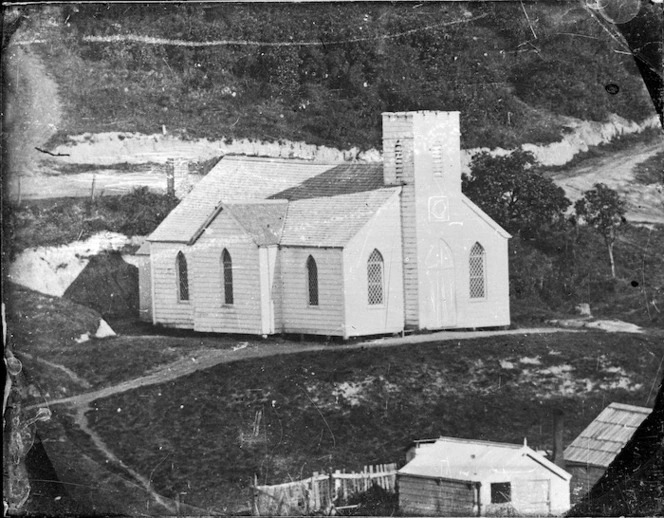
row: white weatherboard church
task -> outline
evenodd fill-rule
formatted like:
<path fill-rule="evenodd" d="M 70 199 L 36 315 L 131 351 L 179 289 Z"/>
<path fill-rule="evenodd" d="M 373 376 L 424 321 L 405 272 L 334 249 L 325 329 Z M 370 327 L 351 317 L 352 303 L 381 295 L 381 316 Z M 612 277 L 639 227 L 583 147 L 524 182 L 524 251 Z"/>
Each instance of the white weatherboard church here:
<path fill-rule="evenodd" d="M 383 164 L 354 164 L 328 165 L 295 160 L 225 156 L 194 188 L 148 238 L 148 267 L 140 271 L 142 316 L 155 324 L 201 331 L 257 334 L 296 333 L 349 337 L 400 332 L 405 329 L 427 330 L 503 326 L 510 324 L 508 285 L 508 240 L 510 236 L 461 192 L 459 112 L 417 112 L 383 113 Z"/>

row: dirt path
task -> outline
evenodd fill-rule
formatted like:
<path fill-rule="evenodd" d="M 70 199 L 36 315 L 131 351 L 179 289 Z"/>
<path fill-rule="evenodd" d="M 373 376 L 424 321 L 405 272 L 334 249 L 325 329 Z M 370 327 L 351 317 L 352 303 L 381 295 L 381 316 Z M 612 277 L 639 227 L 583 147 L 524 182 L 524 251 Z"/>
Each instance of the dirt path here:
<path fill-rule="evenodd" d="M 68 405 L 76 407 L 86 407 L 96 400 L 105 398 L 142 387 L 165 383 L 193 373 L 211 368 L 219 364 L 254 358 L 262 358 L 285 354 L 294 354 L 317 351 L 338 351 L 368 348 L 376 348 L 439 341 L 456 341 L 493 336 L 543 334 L 562 332 L 575 332 L 574 330 L 557 328 L 533 328 L 512 330 L 461 332 L 443 331 L 434 333 L 382 339 L 337 345 L 314 344 L 310 345 L 303 345 L 296 343 L 288 343 L 265 345 L 255 345 L 233 350 L 210 350 L 205 354 L 196 358 L 185 358 L 167 365 L 151 374 L 123 382 L 113 386 L 74 396 L 48 401 L 46 405 Z M 27 409 L 36 408 L 45 405 L 36 403 Z"/>
<path fill-rule="evenodd" d="M 151 480 L 145 477 L 128 466 L 117 457 L 107 446 L 98 434 L 90 428 L 85 414 L 91 409 L 88 405 L 78 407 L 75 418 L 75 422 L 80 429 L 89 436 L 97 449 L 113 464 L 120 468 L 146 490 L 155 501 L 173 514 L 179 513 L 177 508 L 170 499 L 164 497 L 153 490 Z"/>
<path fill-rule="evenodd" d="M 12 192 L 18 193 L 18 185 L 19 179 L 25 180 L 35 173 L 39 161 L 45 156 L 34 148 L 44 145 L 57 130 L 62 114 L 62 108 L 59 100 L 57 84 L 47 73 L 39 57 L 24 48 L 15 45 L 9 47 L 6 58 L 7 62 L 7 75 L 5 129 L 7 136 L 9 163 L 6 170 L 10 173 L 9 182 Z"/>
<path fill-rule="evenodd" d="M 662 202 L 662 195 L 657 185 L 645 185 L 638 183 L 634 177 L 634 167 L 664 149 L 664 142 L 659 141 L 654 143 L 642 143 L 618 152 L 584 161 L 579 165 L 552 176 L 553 181 L 564 189 L 568 198 L 573 201 L 579 199 L 584 191 L 591 189 L 595 183 L 603 183 L 623 194 L 627 200 L 627 219 L 634 222 L 648 222 L 664 224 L 664 212 Z"/>

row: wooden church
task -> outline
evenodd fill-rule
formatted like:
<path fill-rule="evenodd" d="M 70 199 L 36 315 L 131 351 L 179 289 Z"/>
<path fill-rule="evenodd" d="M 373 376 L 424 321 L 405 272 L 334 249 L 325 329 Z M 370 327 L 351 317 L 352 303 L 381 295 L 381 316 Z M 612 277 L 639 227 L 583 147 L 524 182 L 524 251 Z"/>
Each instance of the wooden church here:
<path fill-rule="evenodd" d="M 193 189 L 149 237 L 143 250 L 146 267 L 140 270 L 141 307 L 143 318 L 164 326 L 193 329 L 197 331 L 258 334 L 297 333 L 349 337 L 401 332 L 405 329 L 427 330 L 505 326 L 510 324 L 508 277 L 508 233 L 461 193 L 459 112 L 418 111 L 383 114 L 383 164 L 346 164 L 328 165 L 295 160 L 225 156 Z"/>

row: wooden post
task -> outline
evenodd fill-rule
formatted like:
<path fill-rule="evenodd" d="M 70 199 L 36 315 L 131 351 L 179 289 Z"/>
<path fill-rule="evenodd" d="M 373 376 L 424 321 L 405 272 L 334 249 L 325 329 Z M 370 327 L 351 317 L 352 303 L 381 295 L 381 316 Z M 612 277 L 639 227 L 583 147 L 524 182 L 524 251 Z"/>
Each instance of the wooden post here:
<path fill-rule="evenodd" d="M 332 470 L 330 467 L 329 472 L 328 481 L 327 494 L 327 498 L 328 502 L 327 503 L 328 507 L 332 507 L 334 492 L 333 483 L 334 485 L 334 480 Z"/>
<path fill-rule="evenodd" d="M 96 177 L 96 173 L 93 173 L 92 183 L 91 188 L 91 192 L 90 199 L 91 203 L 93 203 L 95 198 L 95 191 Z"/>

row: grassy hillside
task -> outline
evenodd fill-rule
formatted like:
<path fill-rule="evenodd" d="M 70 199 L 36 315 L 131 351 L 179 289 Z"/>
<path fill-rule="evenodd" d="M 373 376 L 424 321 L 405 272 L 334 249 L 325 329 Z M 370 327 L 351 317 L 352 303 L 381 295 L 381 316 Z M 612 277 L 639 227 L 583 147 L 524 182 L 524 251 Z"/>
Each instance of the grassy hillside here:
<path fill-rule="evenodd" d="M 49 43 L 32 45 L 58 84 L 65 115 L 53 142 L 84 132 L 120 131 L 159 132 L 163 126 L 182 137 L 288 139 L 343 148 L 380 147 L 380 112 L 429 109 L 461 110 L 464 146 L 511 146 L 525 142 L 546 142 L 557 140 L 566 115 L 591 120 L 604 120 L 610 112 L 638 121 L 654 113 L 631 56 L 579 3 L 448 2 L 422 4 L 355 3 L 318 5 L 296 4 L 80 4 L 73 7 L 33 6 L 18 37 L 41 39 Z M 125 35 L 197 42 L 223 41 L 219 45 L 194 47 L 122 41 L 92 42 L 85 37 Z M 609 95 L 604 87 L 609 82 L 621 85 L 619 94 Z"/>
<path fill-rule="evenodd" d="M 229 512 L 248 506 L 252 476 L 257 473 L 260 483 L 278 483 L 309 476 L 312 472 L 335 468 L 357 469 L 368 463 L 404 462 L 404 448 L 413 440 L 444 435 L 521 443 L 526 436 L 532 448 L 552 448 L 552 413 L 557 407 L 565 412 L 565 441 L 566 445 L 611 401 L 652 406 L 659 380 L 657 368 L 664 351 L 661 340 L 630 335 L 595 333 L 567 333 L 526 337 L 502 337 L 350 351 L 324 351 L 236 362 L 219 366 L 164 385 L 142 389 L 96 402 L 88 416 L 94 429 L 121 459 L 142 473 L 151 473 L 155 488 L 167 497 L 183 491 L 187 504 Z"/>

